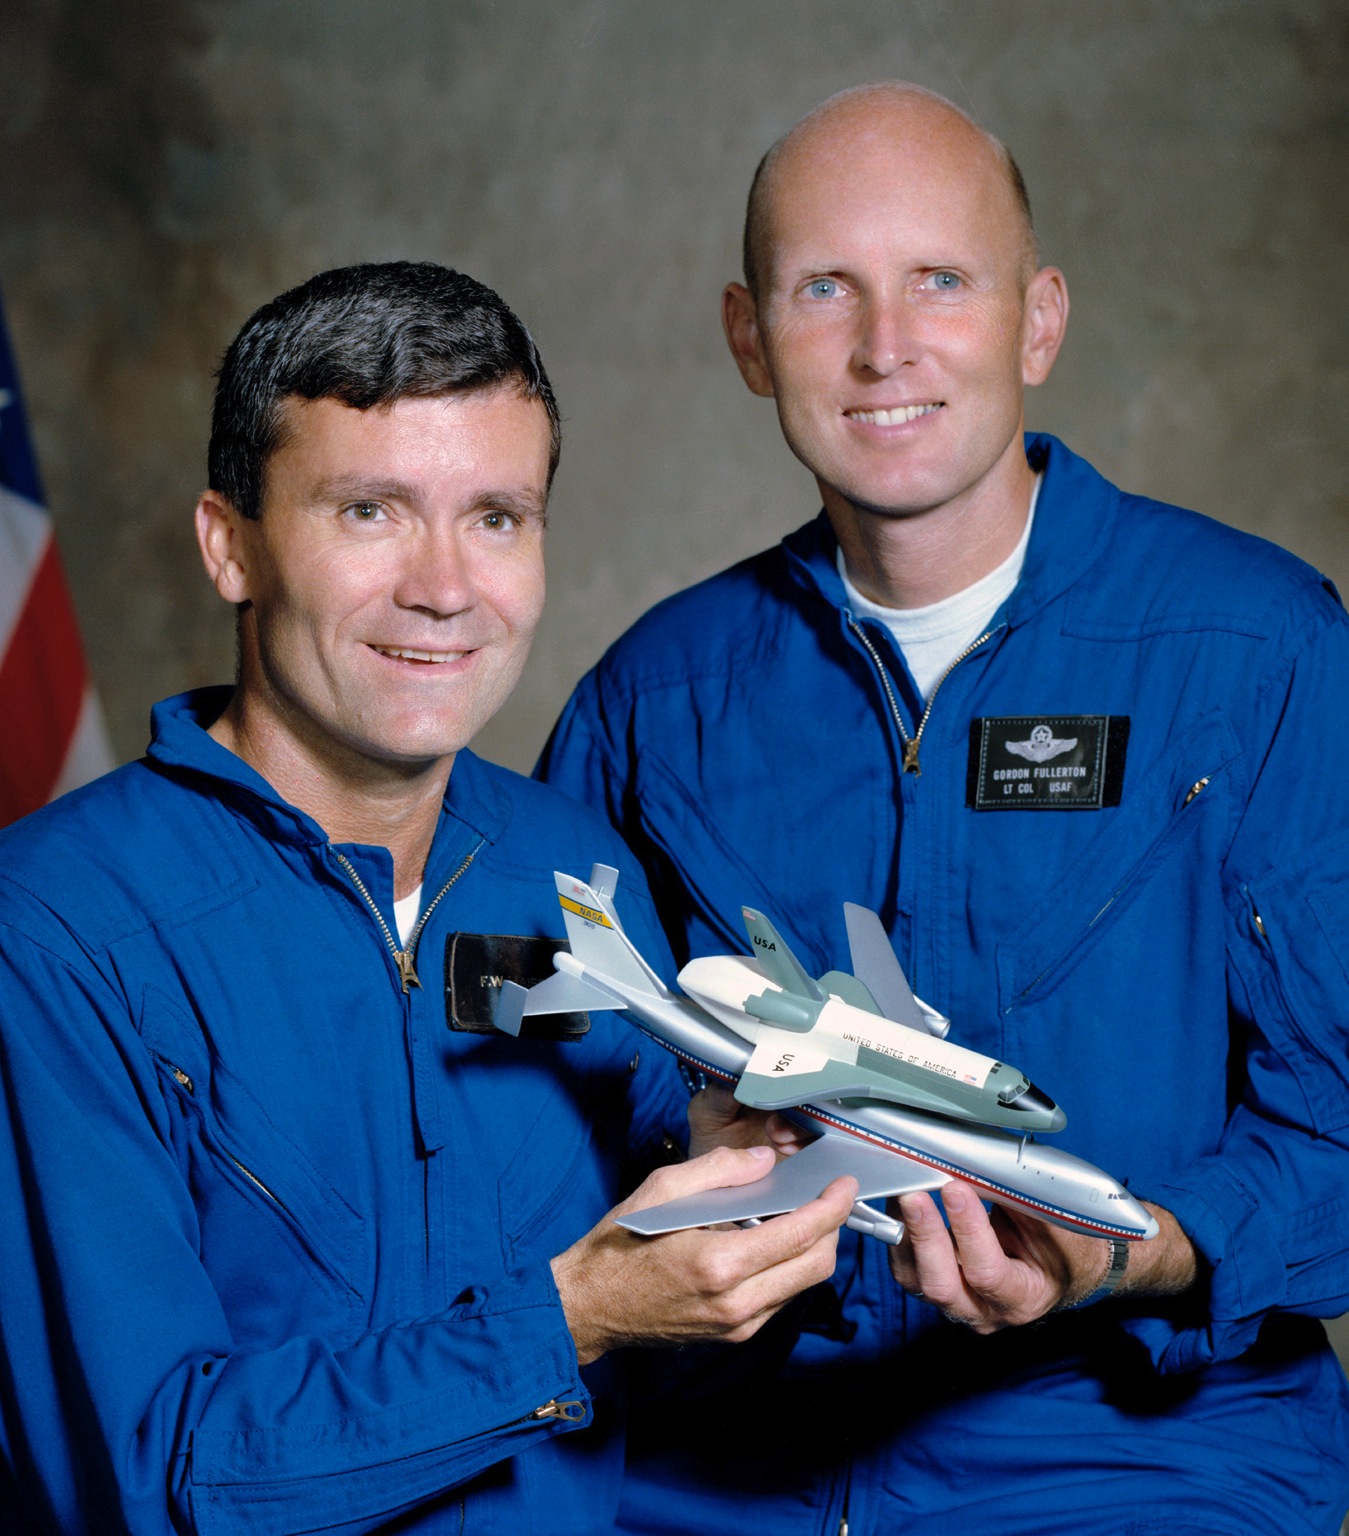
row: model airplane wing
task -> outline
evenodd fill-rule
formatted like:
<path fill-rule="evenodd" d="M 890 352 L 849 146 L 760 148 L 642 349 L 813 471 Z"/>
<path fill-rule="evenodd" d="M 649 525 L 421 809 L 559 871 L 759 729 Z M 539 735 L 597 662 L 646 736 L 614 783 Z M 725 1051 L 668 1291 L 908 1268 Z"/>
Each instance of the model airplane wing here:
<path fill-rule="evenodd" d="M 937 1190 L 950 1180 L 948 1175 L 891 1152 L 848 1139 L 825 1135 L 793 1156 L 781 1159 L 767 1175 L 751 1184 L 703 1192 L 616 1218 L 620 1226 L 646 1236 L 727 1222 L 745 1222 L 782 1214 L 815 1199 L 837 1176 L 850 1175 L 859 1181 L 858 1201 L 912 1192 Z"/>
<path fill-rule="evenodd" d="M 493 1021 L 496 1028 L 508 1034 L 518 1037 L 523 1017 L 536 1015 L 625 1009 L 627 1004 L 610 992 L 584 978 L 557 972 L 528 989 L 508 980 L 503 981 Z"/>

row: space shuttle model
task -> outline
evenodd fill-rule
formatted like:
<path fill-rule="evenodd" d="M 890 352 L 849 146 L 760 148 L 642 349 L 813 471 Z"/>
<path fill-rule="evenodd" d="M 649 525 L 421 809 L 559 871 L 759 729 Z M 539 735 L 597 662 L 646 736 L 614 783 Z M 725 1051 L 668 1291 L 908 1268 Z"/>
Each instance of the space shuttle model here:
<path fill-rule="evenodd" d="M 970 1183 L 983 1198 L 1071 1229 L 1106 1237 L 1142 1239 L 1156 1235 L 1156 1220 L 1120 1183 L 1089 1163 L 1032 1139 L 1066 1126 L 1065 1112 L 1016 1068 L 946 1040 L 950 1022 L 914 996 L 876 913 L 844 904 L 853 970 L 811 978 L 768 918 L 751 908 L 741 909 L 753 954 L 694 958 L 678 974 L 682 997 L 670 992 L 625 935 L 614 904 L 618 871 L 596 864 L 588 883 L 558 872 L 555 878 L 571 950 L 555 956 L 556 973 L 531 989 L 504 982 L 496 1013 L 497 1027 L 515 1035 L 525 1016 L 589 1010 L 624 1010 L 636 1027 L 705 1077 L 733 1086 L 736 1099 L 753 1108 L 783 1111 L 818 1138 L 753 1184 L 702 1193 L 626 1215 L 620 1224 L 646 1235 L 721 1222 L 747 1222 L 782 1213 L 813 1199 L 838 1175 L 856 1177 L 860 1192 L 847 1225 L 894 1245 L 902 1239 L 902 1224 L 868 1202 L 913 1191 L 935 1191 L 954 1178 Z"/>

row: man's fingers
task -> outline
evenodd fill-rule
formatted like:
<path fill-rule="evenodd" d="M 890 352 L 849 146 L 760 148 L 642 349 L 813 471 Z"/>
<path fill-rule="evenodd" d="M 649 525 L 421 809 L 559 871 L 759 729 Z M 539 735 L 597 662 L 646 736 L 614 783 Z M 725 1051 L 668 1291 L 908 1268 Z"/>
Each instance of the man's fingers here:
<path fill-rule="evenodd" d="M 792 1212 L 771 1219 L 754 1228 L 722 1234 L 721 1259 L 730 1267 L 720 1269 L 716 1277 L 728 1307 L 734 1309 L 744 1321 L 734 1334 L 726 1336 L 734 1342 L 748 1337 L 788 1300 L 809 1287 L 828 1279 L 834 1270 L 838 1232 L 857 1196 L 857 1183 L 850 1176 L 834 1180 L 819 1198 Z"/>
<path fill-rule="evenodd" d="M 816 1135 L 807 1131 L 782 1115 L 773 1112 L 768 1118 L 766 1126 L 767 1139 L 781 1157 L 793 1155 L 817 1139 Z"/>
<path fill-rule="evenodd" d="M 822 1239 L 832 1240 L 848 1216 L 857 1197 L 857 1181 L 848 1175 L 833 1180 L 817 1198 L 796 1209 L 767 1219 L 753 1226 L 725 1231 L 727 1249 L 744 1276 L 763 1273 L 778 1265 L 788 1263 L 806 1253 Z"/>
<path fill-rule="evenodd" d="M 835 1179 L 816 1200 L 751 1228 L 681 1231 L 639 1239 L 613 1224 L 612 1216 L 711 1189 L 746 1184 L 768 1172 L 777 1161 L 769 1147 L 735 1150 L 724 1147 L 681 1165 L 658 1170 L 606 1219 L 552 1261 L 553 1273 L 580 1361 L 587 1364 L 617 1345 L 657 1341 L 677 1343 L 716 1339 L 739 1341 L 747 1338 L 791 1296 L 832 1274 L 839 1230 L 858 1194 L 854 1178 Z"/>
<path fill-rule="evenodd" d="M 742 1107 L 727 1088 L 717 1085 L 710 1085 L 697 1093 L 690 1099 L 687 1112 L 691 1133 L 695 1137 L 701 1136 L 712 1137 L 723 1131 L 738 1120 Z"/>
<path fill-rule="evenodd" d="M 912 1250 L 917 1292 L 952 1316 L 969 1322 L 972 1307 L 978 1308 L 977 1298 L 994 1293 L 1005 1277 L 1008 1263 L 987 1214 L 973 1189 L 955 1179 L 942 1187 L 941 1194 L 948 1225 L 943 1223 L 934 1203 L 927 1195 L 902 1196 L 900 1204 Z"/>
<path fill-rule="evenodd" d="M 905 1237 L 911 1259 L 911 1279 L 902 1282 L 914 1294 L 922 1296 L 944 1310 L 960 1307 L 966 1295 L 955 1243 L 931 1197 L 923 1192 L 900 1196 L 900 1212 L 906 1228 Z"/>
<path fill-rule="evenodd" d="M 747 1231 L 746 1236 L 754 1240 L 763 1253 L 765 1262 L 758 1267 L 762 1269 L 805 1252 L 821 1239 L 834 1234 L 847 1218 L 858 1193 L 858 1182 L 848 1175 L 834 1179 L 817 1198 L 795 1210 L 770 1219 Z M 781 1259 L 770 1256 L 780 1250 Z"/>
<path fill-rule="evenodd" d="M 714 1085 L 700 1091 L 689 1102 L 690 1156 L 700 1155 L 720 1146 L 743 1148 L 764 1144 L 770 1140 L 768 1132 L 769 1113 L 741 1105 L 725 1087 Z"/>
<path fill-rule="evenodd" d="M 994 1293 L 1004 1282 L 1009 1262 L 986 1210 L 973 1190 L 959 1181 L 953 1181 L 942 1188 L 942 1198 L 964 1285 L 977 1295 Z"/>
<path fill-rule="evenodd" d="M 899 1210 L 905 1229 L 905 1242 L 915 1271 L 933 1270 L 949 1260 L 954 1263 L 954 1251 L 952 1241 L 933 1198 L 925 1193 L 910 1193 L 899 1197 Z"/>
<path fill-rule="evenodd" d="M 1072 1287 L 1075 1261 L 1091 1275 L 1090 1264 L 1080 1256 L 1098 1252 L 1097 1240 L 1059 1231 L 1044 1224 L 997 1210 L 991 1217 L 970 1185 L 953 1179 L 940 1190 L 949 1228 L 944 1225 L 933 1202 L 925 1195 L 905 1195 L 899 1202 L 906 1229 L 904 1241 L 889 1256 L 894 1279 L 911 1293 L 923 1296 L 951 1318 L 982 1334 L 1033 1321 L 1055 1306 Z"/>
<path fill-rule="evenodd" d="M 888 1255 L 892 1277 L 903 1288 L 912 1294 L 920 1294 L 921 1290 L 917 1275 L 911 1240 L 906 1226 L 905 1233 L 899 1244 L 890 1247 Z"/>
<path fill-rule="evenodd" d="M 746 1296 L 757 1296 L 756 1310 L 770 1304 L 773 1310 L 792 1295 L 832 1273 L 838 1232 L 857 1196 L 857 1182 L 849 1176 L 834 1180 L 815 1201 L 749 1228 L 699 1232 L 703 1284 L 708 1291 L 729 1295 L 740 1290 L 736 1305 L 744 1305 Z"/>

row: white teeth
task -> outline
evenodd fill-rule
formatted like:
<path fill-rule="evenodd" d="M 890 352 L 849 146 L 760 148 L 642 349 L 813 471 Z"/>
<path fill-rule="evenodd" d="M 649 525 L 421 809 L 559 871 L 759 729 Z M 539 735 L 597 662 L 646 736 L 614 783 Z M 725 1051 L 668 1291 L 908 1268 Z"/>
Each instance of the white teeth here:
<path fill-rule="evenodd" d="M 460 659 L 465 653 L 461 651 L 434 652 L 401 647 L 375 645 L 371 647 L 379 653 L 393 658 L 432 663 L 444 663 Z"/>
<path fill-rule="evenodd" d="M 942 408 L 942 402 L 929 403 L 876 411 L 850 410 L 845 413 L 850 419 L 866 423 L 886 426 L 903 424 L 936 411 Z"/>

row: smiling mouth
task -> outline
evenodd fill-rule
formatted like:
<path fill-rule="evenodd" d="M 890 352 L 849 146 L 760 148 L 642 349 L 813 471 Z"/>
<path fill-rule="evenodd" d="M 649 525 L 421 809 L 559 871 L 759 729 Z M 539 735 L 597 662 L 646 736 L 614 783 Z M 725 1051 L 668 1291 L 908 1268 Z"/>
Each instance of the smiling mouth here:
<path fill-rule="evenodd" d="M 920 404 L 875 410 L 850 409 L 843 412 L 848 419 L 863 423 L 884 426 L 901 425 L 944 408 L 945 401 L 938 401 Z"/>
<path fill-rule="evenodd" d="M 461 660 L 471 652 L 463 650 L 447 651 L 436 651 L 422 650 L 409 647 L 400 647 L 372 644 L 371 648 L 379 654 L 395 659 L 428 664 L 444 664 Z"/>

